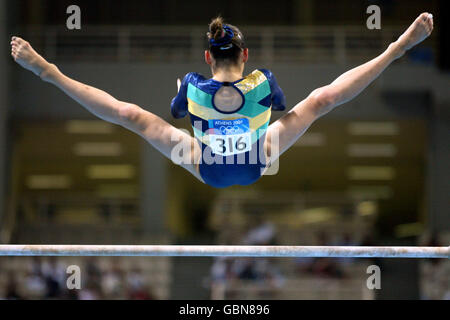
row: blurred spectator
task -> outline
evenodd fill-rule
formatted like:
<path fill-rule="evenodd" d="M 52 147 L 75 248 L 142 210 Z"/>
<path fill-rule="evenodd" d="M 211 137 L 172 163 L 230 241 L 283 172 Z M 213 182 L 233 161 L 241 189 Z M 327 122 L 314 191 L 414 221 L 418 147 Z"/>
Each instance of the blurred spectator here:
<path fill-rule="evenodd" d="M 5 297 L 6 299 L 15 300 L 22 299 L 22 298 L 18 293 L 17 288 L 17 284 L 14 273 L 13 272 L 9 272 L 7 279 L 6 292 Z"/>
<path fill-rule="evenodd" d="M 211 268 L 211 299 L 224 299 L 227 287 L 234 280 L 238 279 L 242 280 L 253 281 L 257 284 L 261 284 L 261 288 L 269 289 L 261 292 L 270 292 L 270 289 L 275 289 L 283 285 L 283 277 L 272 261 L 266 258 L 236 258 L 234 259 L 221 257 L 216 259 Z M 242 238 L 241 244 L 246 245 L 274 245 L 276 242 L 276 231 L 275 227 L 272 223 L 258 220 L 252 228 L 251 227 Z"/>
<path fill-rule="evenodd" d="M 53 258 L 54 259 L 50 259 L 48 263 L 42 266 L 42 274 L 45 280 L 47 290 L 45 296 L 48 299 L 55 298 L 55 299 L 61 296 L 61 288 L 65 283 L 65 274 L 63 266 L 58 265 L 57 260 Z"/>
<path fill-rule="evenodd" d="M 101 271 L 95 262 L 96 261 L 92 258 L 88 258 L 87 262 L 86 260 L 85 268 L 87 272 L 87 277 L 88 281 L 93 282 L 99 283 L 101 278 Z"/>
<path fill-rule="evenodd" d="M 74 299 L 85 300 L 108 299 L 157 299 L 152 293 L 144 275 L 142 271 L 136 268 L 129 270 L 122 270 L 117 262 L 113 261 L 102 269 L 99 265 L 97 260 L 93 258 L 86 258 L 82 260 L 84 266 L 80 263 L 80 268 L 86 272 L 83 272 L 81 290 L 68 290 L 66 286 L 67 277 L 66 270 L 67 265 L 61 263 L 58 259 L 54 258 L 46 260 L 37 257 L 32 259 L 24 259 L 25 265 L 19 271 L 11 270 L 8 274 L 2 288 L 2 282 L 0 282 L 0 290 L 1 298 L 10 299 Z M 8 269 L 7 263 L 5 265 L 4 271 Z"/>
<path fill-rule="evenodd" d="M 134 267 L 127 276 L 126 283 L 127 283 L 128 299 L 137 300 L 154 300 L 155 298 L 150 294 L 150 290 L 147 288 L 144 275 L 143 276 L 142 271 Z"/>
<path fill-rule="evenodd" d="M 100 293 L 100 292 L 97 287 L 91 284 L 90 284 L 85 288 L 83 288 L 77 292 L 78 294 L 78 299 L 81 300 L 97 300 L 102 298 L 102 296 Z"/>
<path fill-rule="evenodd" d="M 33 298 L 37 299 L 44 296 L 47 289 L 45 280 L 42 271 L 42 265 L 40 257 L 33 257 L 31 265 L 31 269 L 26 276 L 25 281 L 25 286 L 27 289 L 29 295 Z"/>
<path fill-rule="evenodd" d="M 438 259 L 428 259 L 421 262 L 421 298 L 428 300 L 439 300 L 441 299 L 450 300 L 450 263 L 448 260 Z M 423 246 L 441 246 L 443 245 L 439 238 L 438 234 L 434 233 L 430 235 L 428 240 L 424 242 Z"/>
<path fill-rule="evenodd" d="M 272 223 L 268 222 L 263 222 L 252 229 L 251 228 L 243 239 L 242 244 L 247 245 L 268 245 L 274 242 L 275 238 L 275 227 Z"/>
<path fill-rule="evenodd" d="M 338 278 L 342 278 L 345 276 L 343 271 L 338 263 L 335 259 L 325 258 L 315 258 L 308 264 L 303 266 L 299 271 L 302 272 L 307 272 L 317 276 L 325 277 Z M 329 240 L 327 235 L 322 231 L 318 236 L 318 246 L 326 246 L 331 245 L 331 241 Z"/>
<path fill-rule="evenodd" d="M 122 272 L 119 267 L 113 264 L 110 270 L 106 270 L 102 278 L 101 285 L 101 291 L 105 293 L 105 295 L 113 298 L 120 298 L 120 295 L 123 289 L 122 286 Z"/>
<path fill-rule="evenodd" d="M 221 300 L 225 298 L 226 291 L 228 280 L 232 278 L 231 270 L 232 260 L 226 257 L 219 257 L 215 258 L 214 262 L 211 268 L 211 299 L 216 300 Z"/>

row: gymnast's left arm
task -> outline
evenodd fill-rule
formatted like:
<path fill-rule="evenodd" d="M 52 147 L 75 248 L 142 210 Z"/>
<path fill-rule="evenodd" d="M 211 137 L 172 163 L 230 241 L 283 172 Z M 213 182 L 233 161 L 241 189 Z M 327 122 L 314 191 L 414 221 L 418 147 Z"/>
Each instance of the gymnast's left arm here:
<path fill-rule="evenodd" d="M 266 69 L 260 69 L 260 70 L 266 77 L 269 83 L 271 91 L 271 96 L 270 96 L 272 108 L 272 110 L 279 111 L 284 111 L 286 106 L 286 99 L 284 94 L 280 86 L 279 86 L 275 77 L 271 71 Z"/>
<path fill-rule="evenodd" d="M 189 80 L 192 75 L 192 73 L 188 73 L 183 79 L 184 80 L 177 79 L 177 83 L 178 91 L 177 95 L 172 99 L 171 106 L 171 112 L 173 117 L 177 119 L 178 119 L 182 118 L 186 116 L 188 111 L 187 91 L 188 83 L 189 85 Z"/>
<path fill-rule="evenodd" d="M 397 41 L 391 43 L 385 52 L 370 61 L 343 74 L 330 84 L 315 90 L 311 93 L 307 100 L 312 101 L 310 105 L 317 117 L 327 113 L 336 107 L 354 98 L 379 76 L 391 63 L 404 55 L 407 50 L 420 43 L 430 35 L 433 29 L 433 18 L 431 14 L 427 13 L 422 13 L 400 37 Z"/>

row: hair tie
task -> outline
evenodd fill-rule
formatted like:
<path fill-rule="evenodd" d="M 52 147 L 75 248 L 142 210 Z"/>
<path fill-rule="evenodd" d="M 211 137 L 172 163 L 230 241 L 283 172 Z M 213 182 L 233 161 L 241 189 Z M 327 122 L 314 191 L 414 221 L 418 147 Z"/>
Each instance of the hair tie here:
<path fill-rule="evenodd" d="M 234 32 L 233 32 L 232 28 L 227 25 L 223 26 L 222 36 L 218 41 L 213 38 L 210 39 L 209 42 L 212 47 L 220 47 L 231 44 L 231 42 L 234 36 Z M 231 48 L 231 46 L 228 46 L 223 48 L 224 50 L 227 49 Z"/>

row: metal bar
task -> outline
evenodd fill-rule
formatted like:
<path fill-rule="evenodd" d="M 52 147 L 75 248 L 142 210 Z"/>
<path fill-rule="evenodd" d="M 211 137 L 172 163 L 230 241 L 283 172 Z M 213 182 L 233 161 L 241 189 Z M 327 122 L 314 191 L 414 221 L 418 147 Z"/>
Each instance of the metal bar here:
<path fill-rule="evenodd" d="M 0 256 L 186 256 L 209 257 L 327 257 L 354 258 L 450 258 L 450 247 L 375 247 L 353 246 L 233 246 L 211 245 L 92 245 L 0 245 Z"/>

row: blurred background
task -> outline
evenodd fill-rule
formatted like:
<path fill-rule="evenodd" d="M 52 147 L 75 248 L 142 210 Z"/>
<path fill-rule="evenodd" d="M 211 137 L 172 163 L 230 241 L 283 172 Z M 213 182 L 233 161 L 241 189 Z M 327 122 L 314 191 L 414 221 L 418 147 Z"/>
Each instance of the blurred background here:
<path fill-rule="evenodd" d="M 146 1 L 0 0 L 0 242 L 26 244 L 268 244 L 301 245 L 450 245 L 450 13 L 448 1 L 391 1 L 266 0 L 190 1 L 160 0 Z M 176 92 L 176 79 L 193 70 L 209 76 L 209 67 L 202 61 L 208 22 L 218 14 L 242 29 L 251 54 L 246 73 L 256 68 L 272 69 L 285 93 L 289 109 L 316 88 L 329 83 L 345 71 L 381 53 L 424 10 L 434 14 L 435 29 L 431 37 L 394 64 L 359 97 L 320 119 L 281 159 L 278 175 L 264 177 L 252 186 L 215 189 L 202 184 L 154 150 L 139 137 L 117 126 L 98 120 L 55 88 L 15 65 L 9 55 L 10 36 L 20 35 L 69 76 L 104 90 L 122 100 L 134 102 L 181 128 L 189 128 L 188 121 L 171 119 L 169 105 Z M 11 299 L 62 298 L 77 299 L 450 299 L 450 266 L 447 260 L 261 259 L 159 258 L 0 258 L 0 298 Z M 68 290 L 65 286 L 67 265 L 78 264 L 82 271 L 82 290 Z M 382 268 L 382 290 L 366 289 L 366 267 L 374 263 Z M 381 8 L 381 30 L 368 30 L 366 8 L 374 3 Z M 81 8 L 81 30 L 66 29 L 67 7 L 74 4 Z M 273 112 L 274 121 L 282 114 Z"/>

